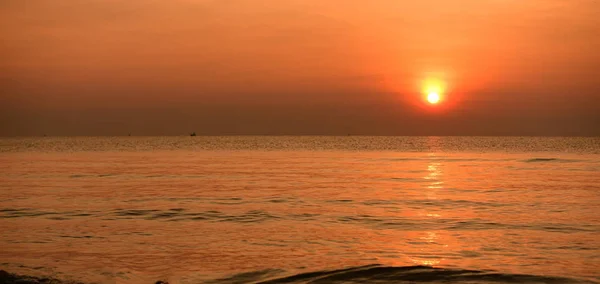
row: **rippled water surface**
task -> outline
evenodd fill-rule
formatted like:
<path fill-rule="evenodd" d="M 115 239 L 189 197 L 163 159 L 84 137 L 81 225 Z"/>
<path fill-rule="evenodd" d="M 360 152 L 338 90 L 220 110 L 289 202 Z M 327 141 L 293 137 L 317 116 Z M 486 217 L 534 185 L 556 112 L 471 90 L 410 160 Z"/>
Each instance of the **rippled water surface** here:
<path fill-rule="evenodd" d="M 456 277 L 460 280 L 489 279 L 495 274 L 500 282 L 536 275 L 539 282 L 552 282 L 553 277 L 600 281 L 600 138 L 335 137 L 147 137 L 91 138 L 0 138 L 0 269 L 30 275 L 45 275 L 88 282 L 150 283 L 162 278 L 172 283 L 280 281 L 345 281 L 370 282 L 411 277 L 418 272 L 434 277 Z M 488 278 L 475 278 L 477 273 L 469 270 L 483 271 Z"/>

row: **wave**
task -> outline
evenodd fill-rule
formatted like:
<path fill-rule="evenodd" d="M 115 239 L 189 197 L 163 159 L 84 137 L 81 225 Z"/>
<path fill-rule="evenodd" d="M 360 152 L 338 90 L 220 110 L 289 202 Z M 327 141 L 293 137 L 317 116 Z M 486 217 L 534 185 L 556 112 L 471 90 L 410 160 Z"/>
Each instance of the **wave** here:
<path fill-rule="evenodd" d="M 396 267 L 376 265 L 368 265 L 336 270 L 328 270 L 303 273 L 280 278 L 264 279 L 277 271 L 269 270 L 238 274 L 231 277 L 206 282 L 211 284 L 232 283 L 252 283 L 269 284 L 292 283 L 408 283 L 558 283 L 598 283 L 594 281 L 559 277 L 518 274 L 511 274 L 474 270 L 437 268 L 426 266 L 418 266 Z"/>
<path fill-rule="evenodd" d="M 278 269 L 271 269 L 241 273 L 225 278 L 198 282 L 198 283 L 219 284 L 249 283 L 260 284 L 308 284 L 331 283 L 527 283 L 570 284 L 599 284 L 592 280 L 561 277 L 520 274 L 511 274 L 488 271 L 458 269 L 438 268 L 427 266 L 416 266 L 394 267 L 375 264 L 334 270 L 325 270 L 302 273 L 279 277 L 285 271 Z M 82 282 L 68 281 L 45 277 L 38 277 L 14 274 L 0 270 L 0 283 L 18 283 L 39 284 L 43 283 L 66 284 L 83 284 Z M 155 283 L 168 283 L 158 279 Z"/>
<path fill-rule="evenodd" d="M 549 162 L 558 162 L 565 163 L 576 162 L 580 162 L 577 160 L 562 159 L 556 158 L 532 158 L 524 161 L 524 162 L 529 163 Z"/>
<path fill-rule="evenodd" d="M 37 277 L 24 275 L 20 275 L 9 273 L 3 270 L 0 270 L 0 283 L 13 284 L 54 284 L 82 284 L 84 283 L 73 281 L 62 281 L 54 278 L 42 277 Z"/>
<path fill-rule="evenodd" d="M 43 218 L 53 220 L 69 220 L 81 218 L 88 218 L 104 220 L 128 220 L 133 219 L 166 222 L 213 222 L 236 223 L 258 223 L 276 221 L 296 221 L 300 222 L 315 221 L 320 223 L 351 224 L 379 229 L 410 230 L 427 230 L 472 231 L 496 229 L 513 230 L 530 230 L 567 233 L 574 232 L 597 232 L 600 228 L 597 224 L 584 223 L 574 224 L 547 222 L 526 223 L 520 222 L 495 222 L 491 220 L 477 218 L 466 220 L 460 220 L 442 217 L 425 221 L 421 219 L 396 216 L 374 215 L 341 215 L 312 213 L 294 214 L 278 214 L 262 210 L 252 210 L 235 214 L 215 210 L 203 211 L 190 211 L 184 208 L 173 208 L 165 210 L 153 209 L 117 209 L 105 211 L 87 211 L 83 210 L 65 211 L 45 211 L 28 208 L 6 208 L 0 210 L 0 219 L 29 218 Z M 466 207 L 505 206 L 501 204 L 484 203 L 462 200 L 445 201 L 433 200 L 417 200 L 407 203 L 412 206 L 417 206 L 423 208 L 427 206 L 436 206 L 449 209 Z M 365 205 L 396 208 L 406 203 L 399 203 L 393 200 L 369 200 L 361 203 Z M 355 202 L 351 200 L 340 199 L 330 201 L 344 204 Z"/>
<path fill-rule="evenodd" d="M 18 208 L 16 209 L 9 208 L 5 209 L 0 209 L 0 219 L 9 218 L 20 218 L 43 217 L 54 220 L 69 220 L 75 218 L 100 218 L 104 220 L 137 219 L 164 221 L 200 221 L 227 222 L 248 223 L 279 219 L 280 217 L 261 210 L 254 210 L 248 211 L 242 214 L 229 214 L 219 211 L 189 212 L 182 208 L 174 208 L 166 210 L 150 209 L 116 209 L 112 211 L 84 211 L 80 210 L 70 211 L 44 211 L 28 208 Z"/>

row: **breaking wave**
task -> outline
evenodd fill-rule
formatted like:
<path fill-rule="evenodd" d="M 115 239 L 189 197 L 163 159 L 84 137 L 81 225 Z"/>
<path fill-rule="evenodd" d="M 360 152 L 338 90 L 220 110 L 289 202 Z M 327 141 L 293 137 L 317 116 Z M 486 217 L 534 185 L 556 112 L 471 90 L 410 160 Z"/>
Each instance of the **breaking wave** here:
<path fill-rule="evenodd" d="M 336 270 L 328 270 L 303 273 L 280 278 L 266 279 L 277 271 L 269 270 L 238 274 L 231 277 L 211 281 L 207 283 L 219 284 L 224 283 L 255 283 L 268 284 L 291 283 L 410 283 L 558 283 L 598 283 L 590 280 L 574 279 L 558 277 L 517 274 L 509 274 L 486 271 L 455 269 L 437 268 L 426 266 L 395 267 L 376 265 L 369 265 Z"/>
<path fill-rule="evenodd" d="M 511 274 L 488 271 L 458 269 L 438 268 L 427 266 L 414 266 L 398 267 L 384 266 L 375 264 L 335 270 L 327 270 L 308 272 L 285 276 L 281 276 L 285 271 L 278 269 L 270 269 L 236 274 L 230 277 L 212 280 L 186 281 L 186 283 L 231 284 L 251 283 L 258 284 L 282 284 L 286 283 L 295 284 L 342 283 L 484 283 L 527 283 L 570 284 L 599 284 L 591 280 L 560 277 L 520 274 Z M 47 277 L 38 277 L 14 274 L 0 270 L 0 283 L 17 283 L 40 284 L 44 283 L 65 284 L 85 284 L 82 282 L 61 280 Z M 158 280 L 154 283 L 169 283 L 162 280 Z"/>

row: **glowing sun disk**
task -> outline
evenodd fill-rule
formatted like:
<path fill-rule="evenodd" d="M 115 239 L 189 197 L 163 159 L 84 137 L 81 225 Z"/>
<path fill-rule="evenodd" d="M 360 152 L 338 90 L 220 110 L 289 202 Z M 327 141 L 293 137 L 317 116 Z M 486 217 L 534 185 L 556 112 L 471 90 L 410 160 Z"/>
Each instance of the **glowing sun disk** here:
<path fill-rule="evenodd" d="M 432 105 L 436 105 L 441 103 L 444 99 L 444 94 L 446 90 L 446 84 L 443 80 L 435 78 L 429 78 L 421 82 L 422 92 L 424 101 Z"/>
<path fill-rule="evenodd" d="M 440 99 L 440 95 L 436 92 L 430 92 L 427 96 L 427 101 L 432 104 L 436 104 L 439 103 Z"/>

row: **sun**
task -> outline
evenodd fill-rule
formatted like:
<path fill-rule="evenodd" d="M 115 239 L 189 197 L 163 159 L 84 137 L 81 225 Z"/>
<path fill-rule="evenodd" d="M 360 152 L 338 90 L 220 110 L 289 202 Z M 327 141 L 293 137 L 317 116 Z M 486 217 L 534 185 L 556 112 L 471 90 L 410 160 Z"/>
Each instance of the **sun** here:
<path fill-rule="evenodd" d="M 436 92 L 431 92 L 427 94 L 427 101 L 431 104 L 438 104 L 440 101 L 440 95 Z"/>
<path fill-rule="evenodd" d="M 428 78 L 422 82 L 422 92 L 424 101 L 432 105 L 436 105 L 441 104 L 444 99 L 444 94 L 446 89 L 446 85 L 444 81 L 437 79 Z"/>

